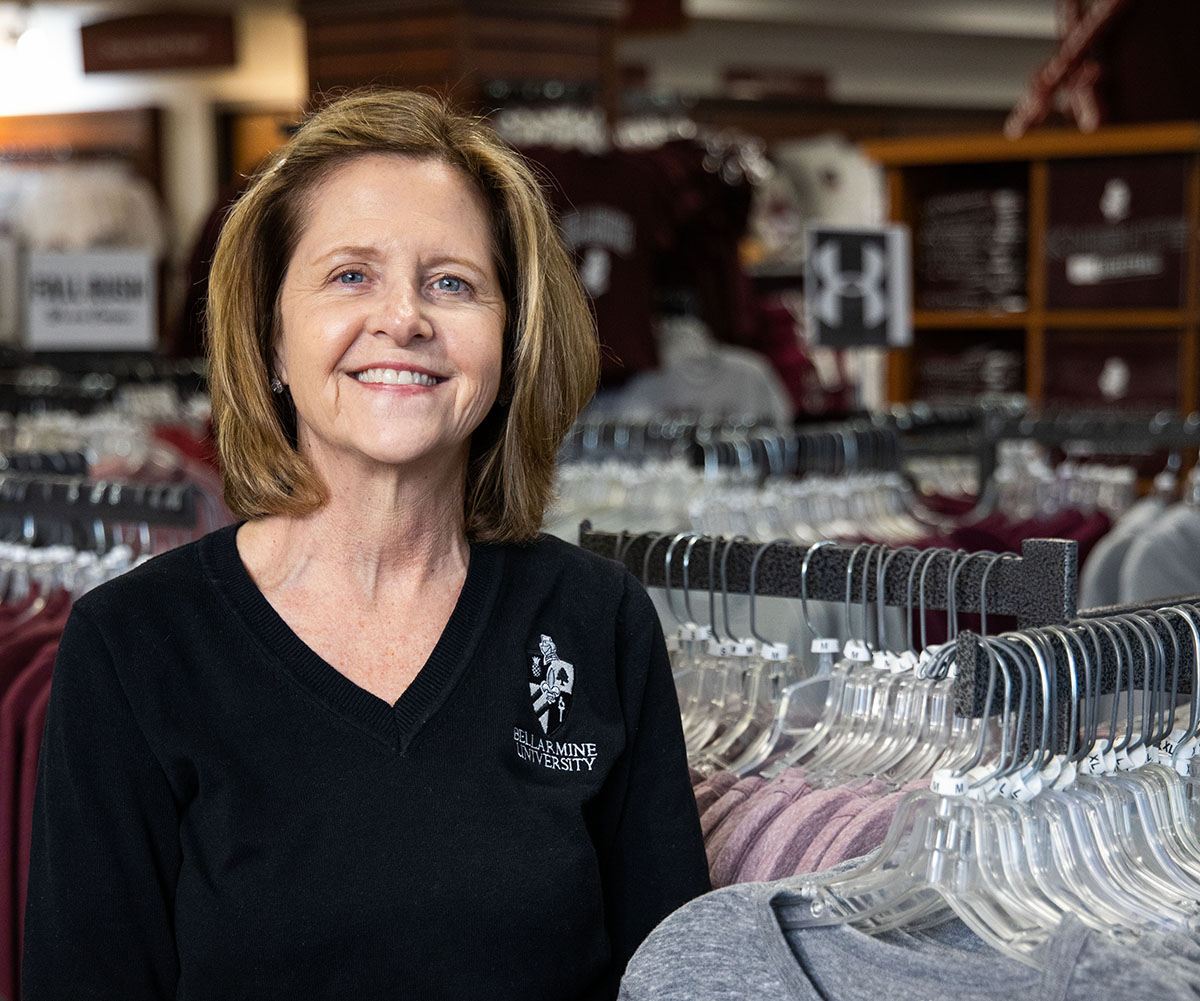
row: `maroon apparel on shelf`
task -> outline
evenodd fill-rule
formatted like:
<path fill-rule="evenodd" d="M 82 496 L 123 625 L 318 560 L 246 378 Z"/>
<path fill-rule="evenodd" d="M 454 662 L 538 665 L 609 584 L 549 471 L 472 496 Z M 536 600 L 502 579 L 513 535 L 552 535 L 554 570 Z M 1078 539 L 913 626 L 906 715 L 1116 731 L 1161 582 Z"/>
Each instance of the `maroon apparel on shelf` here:
<path fill-rule="evenodd" d="M 814 787 L 801 768 L 793 768 L 783 773 L 761 788 L 739 807 L 734 810 L 706 848 L 710 862 L 710 877 L 714 888 L 728 885 L 736 881 L 739 868 L 765 827 L 769 824 L 796 799 L 810 793 Z"/>
<path fill-rule="evenodd" d="M 716 831 L 734 808 L 742 803 L 756 790 L 765 784 L 766 780 L 760 775 L 751 775 L 739 780 L 722 794 L 719 799 L 701 814 L 701 829 L 706 843 L 712 833 Z"/>
<path fill-rule="evenodd" d="M 772 819 L 768 826 L 760 831 L 757 841 L 746 854 L 733 882 L 768 881 L 797 873 L 802 857 L 814 838 L 848 801 L 861 795 L 858 789 L 843 786 L 810 792 L 797 799 Z"/>
<path fill-rule="evenodd" d="M 839 808 L 815 836 L 806 848 L 794 872 L 798 874 L 819 871 L 822 858 L 837 837 L 850 821 L 862 811 L 877 801 L 872 797 L 860 795 L 848 800 Z"/>
<path fill-rule="evenodd" d="M 738 781 L 738 777 L 734 772 L 720 771 L 696 785 L 694 789 L 698 811 L 701 815 Z"/>
<path fill-rule="evenodd" d="M 18 996 L 17 973 L 21 951 L 20 925 L 22 917 L 18 910 L 19 857 L 28 858 L 28 844 L 18 851 L 19 811 L 19 781 L 24 760 L 23 755 L 25 719 L 34 702 L 50 681 L 57 644 L 57 639 L 45 644 L 5 691 L 0 703 L 0 996 L 14 998 Z"/>
<path fill-rule="evenodd" d="M 595 154 L 538 147 L 522 151 L 553 179 L 548 192 L 559 218 L 560 229 L 594 307 L 601 346 L 601 384 L 606 387 L 619 385 L 635 373 L 659 365 L 653 329 L 655 311 L 656 266 L 661 257 L 675 249 L 676 232 L 672 204 L 673 193 L 663 172 L 646 156 L 616 150 Z"/>

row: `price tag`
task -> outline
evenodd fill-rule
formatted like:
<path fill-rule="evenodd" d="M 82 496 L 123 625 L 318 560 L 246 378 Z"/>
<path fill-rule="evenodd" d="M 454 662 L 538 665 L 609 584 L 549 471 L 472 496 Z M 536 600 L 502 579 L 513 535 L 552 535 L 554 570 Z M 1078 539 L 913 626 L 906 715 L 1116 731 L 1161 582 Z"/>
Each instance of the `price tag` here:
<path fill-rule="evenodd" d="M 817 638 L 812 641 L 811 649 L 813 653 L 822 654 L 837 654 L 840 650 L 840 642 L 835 638 Z"/>
<path fill-rule="evenodd" d="M 789 655 L 789 649 L 787 643 L 764 643 L 760 649 L 760 656 L 765 660 L 775 662 L 779 662 L 787 660 Z"/>
<path fill-rule="evenodd" d="M 937 769 L 932 778 L 930 787 L 933 792 L 946 796 L 963 796 L 967 794 L 968 788 L 968 778 L 964 775 L 957 774 L 951 769 Z"/>

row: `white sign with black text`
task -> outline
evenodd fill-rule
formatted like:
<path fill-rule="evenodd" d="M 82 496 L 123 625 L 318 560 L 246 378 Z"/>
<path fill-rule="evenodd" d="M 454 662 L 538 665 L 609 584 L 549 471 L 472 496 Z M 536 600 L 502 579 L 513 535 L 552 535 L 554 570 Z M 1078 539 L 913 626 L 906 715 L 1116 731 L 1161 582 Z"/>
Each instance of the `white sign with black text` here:
<path fill-rule="evenodd" d="M 804 277 L 805 315 L 808 337 L 813 344 L 834 348 L 908 346 L 912 341 L 910 232 L 907 226 L 839 227 L 816 224 L 805 227 L 806 264 Z"/>
<path fill-rule="evenodd" d="M 137 350 L 154 348 L 157 338 L 155 255 L 149 250 L 98 250 L 79 252 L 36 252 L 29 254 L 26 282 L 27 317 L 25 347 L 38 350 Z"/>

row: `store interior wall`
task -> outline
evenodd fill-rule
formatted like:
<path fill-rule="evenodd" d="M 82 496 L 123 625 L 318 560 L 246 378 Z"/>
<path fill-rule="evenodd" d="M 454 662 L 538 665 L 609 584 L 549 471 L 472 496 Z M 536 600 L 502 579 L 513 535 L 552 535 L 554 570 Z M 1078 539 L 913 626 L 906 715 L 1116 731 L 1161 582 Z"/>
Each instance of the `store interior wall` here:
<path fill-rule="evenodd" d="M 698 95 L 715 93 L 723 66 L 739 65 L 826 72 L 834 100 L 955 106 L 1007 107 L 1019 97 L 1029 73 L 1053 50 L 1054 29 L 1051 0 L 956 0 L 951 4 L 911 0 L 865 5 L 823 0 L 695 0 L 687 5 L 693 21 L 684 31 L 626 36 L 618 43 L 619 64 L 645 66 L 651 87 Z M 28 11 L 30 25 L 41 29 L 40 43 L 0 61 L 0 116 L 155 105 L 164 108 L 164 198 L 173 229 L 170 244 L 181 257 L 216 197 L 214 105 L 274 108 L 301 107 L 307 95 L 303 22 L 287 2 L 258 0 L 235 9 L 239 64 L 225 71 L 83 74 L 78 32 L 81 25 L 131 10 L 121 2 L 80 5 L 34 4 Z M 17 16 L 17 4 L 0 4 L 0 23 Z"/>

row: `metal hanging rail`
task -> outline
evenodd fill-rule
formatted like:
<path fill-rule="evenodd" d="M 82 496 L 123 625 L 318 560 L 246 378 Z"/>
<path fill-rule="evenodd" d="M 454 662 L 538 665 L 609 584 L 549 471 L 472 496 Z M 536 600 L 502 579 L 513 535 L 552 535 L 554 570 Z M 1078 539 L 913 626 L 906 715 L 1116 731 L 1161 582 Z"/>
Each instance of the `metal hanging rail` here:
<path fill-rule="evenodd" d="M 980 598 L 986 572 L 986 611 L 990 614 L 1016 616 L 1022 627 L 1066 622 L 1075 617 L 1079 550 L 1073 540 L 1033 539 L 1023 542 L 1021 556 L 1010 555 L 991 564 L 981 556 L 963 563 L 957 573 L 955 593 L 957 611 L 968 613 L 981 611 Z M 580 527 L 580 546 L 594 553 L 619 560 L 639 578 L 647 571 L 646 586 L 664 585 L 667 549 L 675 533 L 617 533 L 594 531 L 586 520 Z M 810 599 L 844 602 L 852 555 L 859 552 L 849 579 L 855 600 L 861 599 L 865 561 L 863 549 L 848 544 L 826 544 L 812 550 L 804 589 Z M 726 557 L 726 540 L 700 536 L 687 558 L 689 587 L 708 590 L 710 554 L 716 545 L 715 564 L 725 561 L 728 593 L 749 593 L 750 567 L 764 543 L 733 541 Z M 755 576 L 756 595 L 801 598 L 801 570 L 810 546 L 777 543 L 762 553 Z M 910 573 L 920 550 L 902 548 L 885 552 L 884 604 L 902 607 L 915 600 L 916 590 L 909 587 Z M 924 606 L 929 609 L 947 609 L 951 553 L 943 551 L 923 558 L 916 577 L 925 576 Z M 683 587 L 684 561 L 678 546 L 671 562 L 671 587 Z M 877 601 L 876 571 L 880 561 L 873 558 L 867 580 L 867 599 Z"/>

